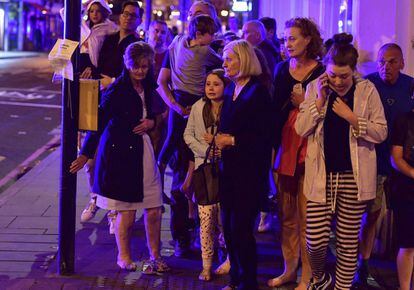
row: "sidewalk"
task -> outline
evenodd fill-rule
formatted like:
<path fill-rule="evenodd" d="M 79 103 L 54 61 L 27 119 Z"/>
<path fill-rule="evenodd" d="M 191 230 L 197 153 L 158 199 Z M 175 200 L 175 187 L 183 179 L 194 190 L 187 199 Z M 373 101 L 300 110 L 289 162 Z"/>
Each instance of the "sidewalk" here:
<path fill-rule="evenodd" d="M 161 276 L 146 276 L 137 271 L 129 273 L 119 270 L 116 264 L 116 248 L 114 236 L 109 234 L 105 212 L 101 209 L 90 223 L 76 224 L 76 250 L 75 275 L 67 277 L 57 275 L 57 263 L 56 258 L 58 234 L 58 194 L 60 163 L 60 146 L 22 178 L 0 195 L 0 289 L 50 289 L 169 289 L 173 290 L 186 289 L 219 289 L 227 283 L 227 277 L 217 277 L 211 282 L 202 282 L 197 279 L 201 266 L 200 256 L 196 253 L 192 259 L 179 259 L 174 257 L 172 248 L 168 242 L 171 238 L 169 228 L 169 207 L 166 205 L 166 212 L 163 216 L 162 229 L 162 254 L 173 268 L 172 272 Z M 281 273 L 283 265 L 280 249 L 278 230 L 271 233 L 257 235 L 259 259 L 259 283 L 263 289 L 271 289 L 265 286 L 267 280 Z M 373 259 L 371 269 L 374 276 L 382 287 L 373 289 L 394 289 L 397 284 L 395 262 Z M 141 262 L 147 255 L 144 227 L 141 218 L 134 227 L 132 248 L 133 258 Z M 88 200 L 86 178 L 83 171 L 78 174 L 77 219 Z M 277 289 L 293 289 L 295 285 L 291 284 Z M 333 269 L 332 255 L 327 269 Z"/>

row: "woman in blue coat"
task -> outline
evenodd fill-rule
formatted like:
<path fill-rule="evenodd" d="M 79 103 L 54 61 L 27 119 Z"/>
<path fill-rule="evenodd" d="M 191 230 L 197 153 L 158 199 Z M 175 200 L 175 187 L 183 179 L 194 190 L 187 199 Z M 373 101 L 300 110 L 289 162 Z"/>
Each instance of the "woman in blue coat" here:
<path fill-rule="evenodd" d="M 130 250 L 130 232 L 135 219 L 136 209 L 145 209 L 145 226 L 150 256 L 150 260 L 144 264 L 144 273 L 162 272 L 168 270 L 168 266 L 162 260 L 159 253 L 160 243 L 161 213 L 162 202 L 160 177 L 155 161 L 153 149 L 147 132 L 154 127 L 154 123 L 151 100 L 156 88 L 156 84 L 153 78 L 152 68 L 154 53 L 151 47 L 143 42 L 135 42 L 127 47 L 124 57 L 125 68 L 123 72 L 105 93 L 99 107 L 99 127 L 98 132 L 91 132 L 87 135 L 79 156 L 72 164 L 70 171 L 74 173 L 83 167 L 88 158 L 92 158 L 97 147 L 98 148 L 96 160 L 95 180 L 93 188 L 97 196 L 97 207 L 118 211 L 115 229 L 115 233 L 118 250 L 117 264 L 121 269 L 134 270 L 138 267 L 132 260 Z"/>
<path fill-rule="evenodd" d="M 271 153 L 271 100 L 268 90 L 261 82 L 258 77 L 262 72 L 259 61 L 252 46 L 246 40 L 237 40 L 225 45 L 223 55 L 225 75 L 233 81 L 226 89 L 224 93 L 224 101 L 221 113 L 219 133 L 215 139 L 217 147 L 222 150 L 222 163 L 220 167 L 220 196 L 224 234 L 231 265 L 230 273 L 231 279 L 230 284 L 222 289 L 244 289 L 252 290 L 257 289 L 257 266 L 256 243 L 253 233 L 255 219 L 259 211 L 259 203 L 268 191 L 268 175 L 270 167 Z"/>

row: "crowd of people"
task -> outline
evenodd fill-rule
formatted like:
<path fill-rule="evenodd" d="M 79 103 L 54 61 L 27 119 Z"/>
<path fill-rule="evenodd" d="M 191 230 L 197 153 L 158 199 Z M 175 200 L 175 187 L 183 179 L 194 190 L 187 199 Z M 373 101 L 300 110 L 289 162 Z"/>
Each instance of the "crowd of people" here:
<path fill-rule="evenodd" d="M 393 209 L 398 247 L 397 267 L 401 290 L 410 290 L 414 259 L 414 233 L 408 224 L 414 216 L 414 114 L 414 79 L 402 73 L 404 62 L 402 50 L 396 43 L 387 43 L 380 48 L 377 57 L 378 71 L 362 78 L 357 71 L 358 53 L 352 42 L 352 34 L 339 33 L 324 43 L 317 25 L 310 18 L 296 17 L 285 22 L 283 39 L 276 38 L 276 20 L 266 17 L 244 23 L 239 34 L 237 19 L 232 19 L 229 32 L 223 32 L 214 7 L 208 0 L 195 1 L 190 8 L 188 31 L 172 39 L 167 23 L 157 20 L 151 21 L 146 40 L 140 39 L 136 28 L 141 24 L 143 12 L 137 2 L 124 2 L 117 26 L 107 18 L 112 12 L 105 0 L 91 0 L 86 7 L 82 28 L 80 77 L 100 80 L 102 95 L 99 106 L 98 131 L 88 132 L 70 169 L 74 173 L 85 167 L 88 174 L 91 198 L 81 217 L 82 223 L 91 220 L 99 209 L 107 210 L 111 233 L 115 234 L 118 252 L 117 263 L 121 269 L 135 271 L 138 267 L 130 250 L 131 232 L 137 210 L 143 210 L 149 258 L 143 263 L 142 272 L 146 274 L 165 273 L 171 268 L 160 253 L 161 218 L 166 205 L 171 207 L 171 230 L 176 257 L 185 257 L 191 252 L 192 232 L 199 233 L 202 264 L 199 280 L 209 281 L 216 275 L 229 274 L 229 283 L 222 289 L 258 289 L 255 230 L 258 218 L 258 232 L 268 231 L 271 227 L 269 191 L 276 195 L 284 269 L 280 275 L 268 280 L 268 286 L 277 287 L 292 282 L 298 282 L 296 289 L 352 289 L 367 286 L 369 274 L 368 263 L 374 244 L 378 219 L 385 204 Z M 325 267 L 333 220 L 336 224 L 336 268 L 334 274 Z M 171 193 L 164 192 L 164 176 L 168 165 L 173 172 Z M 222 264 L 213 271 L 213 258 L 216 250 L 220 255 Z M 297 281 L 300 266 L 301 278 Z"/>

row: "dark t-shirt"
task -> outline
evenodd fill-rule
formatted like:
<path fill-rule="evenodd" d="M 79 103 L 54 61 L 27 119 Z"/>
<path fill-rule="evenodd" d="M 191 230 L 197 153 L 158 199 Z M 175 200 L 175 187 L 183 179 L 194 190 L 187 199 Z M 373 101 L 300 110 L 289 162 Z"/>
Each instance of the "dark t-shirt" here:
<path fill-rule="evenodd" d="M 379 93 L 384 109 L 385 116 L 387 121 L 389 134 L 386 140 L 380 144 L 376 145 L 377 160 L 378 174 L 387 175 L 391 173 L 390 154 L 390 137 L 392 132 L 393 124 L 397 116 L 414 109 L 413 88 L 414 82 L 413 78 L 407 75 L 400 73 L 396 83 L 393 85 L 387 84 L 383 82 L 378 73 L 373 73 L 365 77 L 374 84 Z"/>
<path fill-rule="evenodd" d="M 334 172 L 343 172 L 352 170 L 352 166 L 350 152 L 350 141 L 349 143 L 350 126 L 349 122 L 336 114 L 333 110 L 333 104 L 339 96 L 336 92 L 332 92 L 329 97 L 327 109 L 323 127 L 324 129 L 324 151 L 326 171 L 327 173 Z M 355 86 L 354 84 L 347 93 L 342 98 L 343 101 L 353 110 Z"/>
<path fill-rule="evenodd" d="M 414 167 L 414 112 L 412 111 L 403 114 L 396 118 L 393 128 L 391 136 L 391 145 L 402 146 L 403 148 L 403 159 L 412 167 Z M 398 190 L 395 190 L 392 198 L 396 199 L 400 201 L 404 200 L 414 202 L 414 179 L 413 179 L 398 171 L 394 169 L 392 172 L 392 178 L 395 185 L 398 186 Z"/>
<path fill-rule="evenodd" d="M 124 65 L 123 56 L 127 47 L 132 43 L 141 40 L 137 35 L 133 34 L 129 35 L 120 41 L 120 32 L 115 33 L 107 36 L 104 41 L 99 55 L 98 64 L 98 73 L 106 75 L 112 77 L 117 77 L 121 75 Z"/>

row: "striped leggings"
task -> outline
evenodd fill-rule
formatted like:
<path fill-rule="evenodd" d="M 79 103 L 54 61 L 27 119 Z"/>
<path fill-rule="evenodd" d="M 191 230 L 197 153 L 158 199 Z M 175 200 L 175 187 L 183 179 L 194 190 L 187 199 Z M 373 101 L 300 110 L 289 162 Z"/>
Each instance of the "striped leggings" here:
<path fill-rule="evenodd" d="M 325 265 L 332 219 L 335 213 L 337 218 L 336 229 L 336 235 L 337 239 L 336 250 L 337 259 L 335 276 L 336 278 L 335 289 L 350 289 L 357 267 L 358 245 L 358 240 L 362 217 L 367 203 L 358 201 L 357 194 L 357 185 L 352 173 L 348 171 L 341 173 L 335 173 L 327 174 L 326 197 L 326 204 L 318 203 L 311 201 L 307 201 L 307 226 L 306 233 L 307 249 L 312 270 L 312 275 L 317 279 L 321 279 L 325 271 Z"/>

